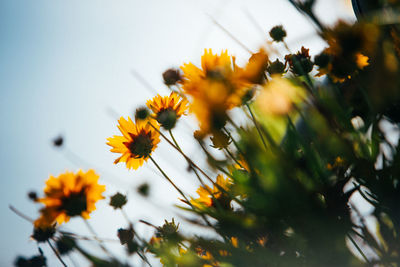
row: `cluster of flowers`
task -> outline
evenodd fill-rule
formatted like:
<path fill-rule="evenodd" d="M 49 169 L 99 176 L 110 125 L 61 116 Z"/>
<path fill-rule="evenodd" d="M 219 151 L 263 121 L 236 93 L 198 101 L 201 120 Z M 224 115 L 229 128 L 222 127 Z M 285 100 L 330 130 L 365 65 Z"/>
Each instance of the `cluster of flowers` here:
<path fill-rule="evenodd" d="M 159 259 L 164 266 L 361 266 L 365 264 L 398 264 L 400 257 L 398 229 L 400 223 L 399 212 L 396 202 L 399 198 L 398 176 L 399 146 L 389 141 L 381 125 L 383 121 L 397 126 L 400 121 L 398 114 L 400 100 L 398 66 L 400 54 L 400 39 L 397 28 L 391 25 L 381 26 L 365 22 L 350 24 L 341 21 L 332 27 L 324 26 L 311 11 L 315 1 L 289 1 L 314 22 L 320 35 L 326 42 L 327 48 L 312 58 L 308 49 L 303 47 L 296 53 L 289 53 L 280 59 L 270 60 L 275 51 L 274 43 L 280 43 L 287 48 L 284 26 L 276 26 L 268 32 L 272 40 L 253 54 L 243 67 L 237 65 L 234 57 L 224 51 L 219 54 L 206 49 L 201 59 L 201 67 L 190 63 L 163 73 L 164 83 L 173 91 L 167 96 L 156 96 L 145 103 L 147 107 L 137 108 L 134 119 L 120 117 L 118 127 L 122 135 L 116 135 L 107 139 L 111 152 L 120 154 L 114 163 L 125 163 L 127 168 L 136 170 L 150 159 L 164 177 L 179 193 L 184 206 L 180 207 L 193 216 L 186 221 L 209 230 L 210 236 L 186 236 L 180 233 L 179 226 L 173 219 L 162 226 L 155 226 L 148 222 L 141 221 L 157 230 L 149 242 L 135 231 L 133 222 L 127 229 L 118 229 L 118 237 L 130 255 L 136 253 L 145 263 L 150 264 L 147 254 Z M 60 225 L 76 215 L 88 219 L 97 201 L 102 199 L 105 186 L 97 184 L 99 176 L 92 170 L 73 173 L 69 172 L 47 179 L 43 197 L 31 196 L 35 201 L 43 205 L 38 219 L 34 221 L 34 239 L 39 242 L 57 242 L 55 253 L 63 264 L 62 255 L 75 249 L 96 266 L 128 266 L 123 261 L 112 256 L 99 239 L 99 246 L 109 255 L 109 259 L 101 259 L 90 254 L 77 244 L 73 236 L 58 229 Z M 156 162 L 152 155 L 161 141 L 167 142 L 171 148 L 179 152 L 200 184 L 197 198 L 186 195 Z M 199 128 L 193 135 L 214 173 L 214 177 L 188 157 L 175 139 L 172 131 L 180 119 L 189 113 L 195 115 Z M 373 206 L 377 229 L 371 229 L 351 198 L 356 193 Z M 117 193 L 110 200 L 111 207 L 122 210 L 127 201 L 124 195 Z M 17 266 L 44 266 L 43 254 L 41 264 L 33 265 L 31 259 L 18 258 Z M 233 115 L 233 109 L 240 110 L 247 120 L 238 124 Z M 213 148 L 221 152 L 217 158 Z"/>

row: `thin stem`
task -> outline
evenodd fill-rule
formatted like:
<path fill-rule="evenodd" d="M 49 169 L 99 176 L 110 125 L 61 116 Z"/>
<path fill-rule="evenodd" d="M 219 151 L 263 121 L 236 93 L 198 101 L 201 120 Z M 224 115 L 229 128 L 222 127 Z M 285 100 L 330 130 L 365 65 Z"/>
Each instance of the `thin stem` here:
<path fill-rule="evenodd" d="M 185 200 L 189 202 L 186 196 L 185 195 L 175 184 L 162 169 L 156 162 L 153 158 L 154 157 L 150 156 L 149 157 L 153 163 L 162 174 L 167 180 L 181 195 Z"/>
<path fill-rule="evenodd" d="M 181 149 L 174 137 L 173 133 L 172 135 L 172 131 L 173 130 L 169 129 L 169 133 L 174 143 L 179 150 L 181 150 Z"/>
<path fill-rule="evenodd" d="M 207 150 L 204 146 L 202 142 L 199 142 L 200 146 L 203 150 L 204 152 L 207 156 L 208 157 L 212 159 L 212 160 L 217 162 L 217 161 Z M 213 167 L 214 167 L 225 174 L 231 178 L 232 178 L 232 175 L 227 171 L 223 168 L 217 164 L 213 165 Z M 214 184 L 213 180 L 212 183 Z"/>
<path fill-rule="evenodd" d="M 248 53 L 253 54 L 251 50 L 245 45 L 241 42 L 240 42 L 238 38 L 237 38 L 225 28 L 220 24 L 212 17 L 210 16 L 211 19 L 213 23 L 217 26 L 231 38 L 244 49 L 248 52 Z"/>
<path fill-rule="evenodd" d="M 149 157 L 154 164 L 163 175 L 169 182 L 182 196 L 185 200 L 188 205 L 194 210 L 196 210 L 195 209 L 189 200 L 184 194 L 173 182 L 165 173 L 155 161 L 150 155 Z M 202 217 L 207 224 L 208 226 L 212 227 L 211 223 L 209 222 L 203 214 L 201 214 Z"/>
<path fill-rule="evenodd" d="M 356 247 L 357 250 L 362 256 L 367 263 L 369 263 L 369 261 L 365 254 L 364 253 L 355 241 L 351 236 L 350 234 L 347 234 L 347 236 L 355 247 Z"/>
<path fill-rule="evenodd" d="M 34 220 L 24 214 L 20 211 L 16 209 L 16 208 L 11 205 L 9 205 L 9 209 L 15 213 L 15 214 L 28 221 L 32 223 L 34 222 Z"/>
<path fill-rule="evenodd" d="M 138 250 L 137 253 L 139 256 L 143 261 L 143 262 L 147 263 L 150 267 L 152 266 L 148 260 L 143 253 L 143 256 L 142 253 L 141 254 Z"/>
<path fill-rule="evenodd" d="M 206 186 L 204 182 L 201 178 L 196 169 L 191 167 L 197 178 L 203 187 L 208 191 L 209 191 L 208 187 Z M 183 153 L 183 152 L 179 145 L 174 137 L 174 136 L 172 132 L 170 128 L 169 133 L 175 145 L 179 150 L 179 151 Z M 191 166 L 192 166 L 189 160 L 188 163 Z M 212 194 L 212 192 L 208 192 L 210 193 L 211 196 Z"/>
<path fill-rule="evenodd" d="M 232 154 L 227 147 L 226 149 L 225 147 L 225 150 L 232 160 L 234 160 L 234 162 L 240 166 L 240 167 L 244 169 L 244 167 L 240 163 Z"/>
<path fill-rule="evenodd" d="M 213 180 L 199 167 L 185 154 L 184 154 L 182 150 L 181 150 L 172 143 L 164 134 L 151 124 L 151 122 L 148 122 L 150 126 L 162 136 L 166 141 L 182 155 L 190 164 L 192 166 L 198 169 L 205 177 L 211 181 Z"/>
<path fill-rule="evenodd" d="M 59 260 L 63 266 L 67 267 L 67 266 L 63 260 L 62 259 L 60 255 L 57 251 L 53 246 L 50 241 L 51 240 L 47 240 L 47 242 L 50 247 L 53 251 L 56 256 Z"/>
<path fill-rule="evenodd" d="M 259 135 L 266 150 L 268 149 L 265 141 L 260 129 L 257 121 L 249 105 L 249 104 L 246 103 L 246 106 L 248 109 L 252 118 L 252 120 L 256 128 Z"/>
<path fill-rule="evenodd" d="M 229 131 L 224 127 L 223 128 L 223 129 L 225 132 L 230 138 L 234 144 L 239 153 L 244 157 L 245 156 L 243 152 L 240 148 L 238 143 L 237 142 L 233 137 Z"/>
<path fill-rule="evenodd" d="M 84 222 L 87 227 L 91 233 L 93 235 L 95 240 L 97 241 L 99 246 L 106 254 L 112 258 L 116 258 L 112 256 L 112 255 L 102 243 L 104 242 L 102 240 L 98 238 L 96 233 L 92 227 L 86 219 L 83 219 Z"/>
<path fill-rule="evenodd" d="M 120 209 L 123 216 L 130 226 L 132 226 L 132 224 L 128 216 L 123 208 Z"/>
<path fill-rule="evenodd" d="M 189 164 L 197 169 L 212 183 L 216 185 L 218 189 L 227 194 L 230 195 L 226 190 L 219 185 L 214 182 L 207 174 L 192 161 L 189 157 L 184 154 L 182 150 L 181 150 L 172 143 L 164 134 L 151 124 L 151 122 L 148 122 L 151 127 L 155 130 L 173 147 L 179 152 L 180 152 L 183 157 L 187 160 Z M 242 205 L 241 201 L 239 201 L 236 197 L 232 197 L 232 199 L 236 201 L 237 203 Z M 181 193 L 184 197 L 188 204 L 194 209 L 193 205 L 189 202 L 185 196 Z M 202 216 L 209 226 L 212 227 L 212 226 L 205 217 L 203 214 Z M 229 176 L 233 177 L 225 171 L 226 170 L 220 170 L 222 171 Z M 149 156 L 151 160 L 155 163 L 151 156 Z M 175 188 L 180 191 L 178 187 Z M 158 167 L 161 172 L 162 170 Z M 171 182 L 173 185 L 172 181 Z"/>

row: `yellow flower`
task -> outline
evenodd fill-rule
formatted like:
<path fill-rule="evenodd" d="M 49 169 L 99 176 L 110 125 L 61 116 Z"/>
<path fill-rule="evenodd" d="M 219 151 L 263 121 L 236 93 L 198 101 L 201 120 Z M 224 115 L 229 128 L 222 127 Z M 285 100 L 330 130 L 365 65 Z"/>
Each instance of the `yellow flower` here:
<path fill-rule="evenodd" d="M 176 121 L 180 116 L 185 115 L 188 108 L 188 100 L 184 99 L 174 92 L 173 92 L 168 96 L 161 97 L 159 94 L 152 99 L 147 101 L 146 104 L 154 113 L 157 120 L 164 128 L 168 130 L 174 128 Z"/>
<path fill-rule="evenodd" d="M 245 68 L 240 68 L 236 66 L 234 71 L 237 73 L 238 79 L 242 81 L 242 85 L 245 85 L 246 83 L 257 84 L 261 84 L 264 79 L 266 70 L 268 66 L 269 59 L 267 53 L 262 47 L 257 53 L 252 54 L 248 61 Z"/>
<path fill-rule="evenodd" d="M 366 56 L 360 53 L 357 53 L 356 56 L 356 63 L 358 68 L 361 69 L 362 69 L 369 65 L 369 61 L 368 63 L 369 58 Z"/>
<path fill-rule="evenodd" d="M 116 153 L 121 153 L 122 155 L 114 161 L 114 163 L 125 162 L 128 169 L 138 169 L 149 157 L 152 151 L 154 151 L 160 141 L 158 131 L 156 130 L 150 125 L 148 120 L 137 120 L 135 125 L 130 118 L 126 121 L 122 116 L 118 121 L 119 123 L 118 127 L 123 135 L 121 136 L 114 136 L 107 139 L 108 141 L 107 145 L 114 147 L 109 151 Z M 158 125 L 154 122 L 152 125 L 158 129 Z"/>
<path fill-rule="evenodd" d="M 200 124 L 201 130 L 208 133 L 214 129 L 218 130 L 223 127 L 227 119 L 226 111 L 242 103 L 242 98 L 245 94 L 250 83 L 244 81 L 236 71 L 236 66 L 234 62 L 234 58 L 228 55 L 227 51 L 222 52 L 220 55 L 212 53 L 211 49 L 205 51 L 201 59 L 201 69 L 191 63 L 185 64 L 181 67 L 183 73 L 182 88 L 184 93 L 192 97 L 191 106 L 191 110 L 196 116 Z"/>
<path fill-rule="evenodd" d="M 256 101 L 257 106 L 264 114 L 273 115 L 285 115 L 289 113 L 293 108 L 294 104 L 298 103 L 305 99 L 305 94 L 302 88 L 296 86 L 291 83 L 286 79 L 279 76 L 273 76 L 271 81 L 266 85 L 258 97 Z"/>
<path fill-rule="evenodd" d="M 329 48 L 325 49 L 324 53 L 328 56 L 334 58 L 324 67 L 319 67 L 316 77 L 321 77 L 321 76 L 329 74 L 334 83 L 342 83 L 352 78 L 352 75 L 354 75 L 355 71 L 363 69 L 369 65 L 369 58 L 361 53 L 356 53 L 347 57 L 344 61 L 334 55 L 328 53 L 332 53 Z M 349 70 L 352 70 L 345 73 L 338 74 L 338 72 L 334 69 L 346 69 L 346 65 L 350 65 L 354 66 Z"/>
<path fill-rule="evenodd" d="M 46 186 L 44 190 L 45 197 L 39 199 L 37 200 L 46 206 L 40 210 L 41 215 L 35 222 L 35 227 L 44 228 L 48 227 L 56 222 L 59 224 L 69 221 L 70 217 L 76 216 L 80 216 L 85 219 L 89 219 L 89 214 L 96 209 L 95 204 L 97 201 L 104 198 L 102 194 L 105 190 L 105 186 L 97 184 L 99 177 L 92 169 L 85 173 L 80 170 L 76 174 L 72 172 L 65 172 L 57 177 L 51 176 L 46 182 Z"/>
<path fill-rule="evenodd" d="M 224 208 L 230 208 L 230 198 L 226 192 L 228 191 L 232 181 L 228 178 L 224 178 L 222 175 L 218 175 L 216 182 L 212 188 L 206 185 L 204 186 L 200 186 L 196 191 L 200 197 L 197 199 L 193 199 L 190 201 L 192 205 L 199 208 L 208 207 L 216 207 L 220 206 Z M 214 202 L 217 200 L 218 204 Z"/>
<path fill-rule="evenodd" d="M 231 243 L 233 247 L 238 248 L 238 238 L 236 237 L 231 237 Z"/>
<path fill-rule="evenodd" d="M 379 35 L 379 31 L 376 25 L 363 23 L 349 24 L 340 20 L 332 29 L 327 29 L 322 33 L 322 37 L 326 40 L 329 45 L 322 53 L 328 61 L 324 62 L 323 66 L 320 66 L 318 76 L 328 74 L 334 82 L 343 82 L 351 78 L 359 71 L 369 65 L 367 55 L 373 54 L 376 46 Z"/>

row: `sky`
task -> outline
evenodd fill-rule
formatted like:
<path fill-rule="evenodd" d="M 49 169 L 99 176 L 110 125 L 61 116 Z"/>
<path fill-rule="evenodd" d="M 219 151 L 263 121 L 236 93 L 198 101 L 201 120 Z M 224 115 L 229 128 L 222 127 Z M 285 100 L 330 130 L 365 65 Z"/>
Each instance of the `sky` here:
<path fill-rule="evenodd" d="M 168 94 L 168 90 L 162 83 L 161 73 L 171 67 L 178 67 L 185 62 L 199 63 L 204 48 L 211 48 L 216 52 L 226 49 L 242 64 L 248 59 L 249 53 L 212 21 L 217 21 L 249 49 L 255 52 L 266 40 L 268 31 L 275 25 L 282 24 L 287 29 L 289 46 L 294 52 L 304 45 L 309 47 L 312 55 L 319 53 L 324 47 L 310 22 L 301 16 L 285 0 L 245 0 L 182 0 L 154 1 L 123 0 L 117 1 L 95 0 L 78 1 L 44 0 L 29 1 L 23 0 L 0 0 L 0 120 L 2 127 L 0 134 L 0 165 L 2 172 L 2 185 L 0 189 L 0 212 L 2 216 L 0 231 L 0 266 L 11 266 L 17 255 L 30 256 L 37 253 L 37 246 L 29 237 L 32 230 L 32 225 L 12 212 L 8 206 L 12 205 L 31 218 L 37 218 L 39 207 L 27 199 L 27 191 L 34 190 L 40 193 L 49 175 L 58 175 L 64 171 L 93 168 L 101 175 L 100 182 L 107 185 L 106 198 L 118 191 L 128 195 L 127 213 L 132 220 L 145 219 L 159 226 L 165 220 L 180 216 L 173 204 L 179 204 L 178 195 L 156 172 L 150 162 L 137 171 L 129 171 L 122 165 L 112 164 L 117 155 L 110 152 L 105 139 L 119 132 L 116 127 L 118 116 L 132 116 L 134 110 L 157 93 Z M 197 184 L 191 175 L 187 173 L 184 160 L 166 144 L 161 143 L 154 156 L 157 161 L 175 180 L 184 190 L 194 196 Z M 122 216 L 107 205 L 108 199 L 100 203 L 89 221 L 101 236 L 116 240 L 116 229 L 127 226 Z M 355 20 L 348 1 L 319 0 L 316 11 L 322 21 L 330 25 L 339 18 Z M 175 135 L 189 156 L 203 163 L 197 147 L 192 145 L 193 118 L 188 118 L 178 124 Z M 63 228 L 89 235 L 82 220 L 74 219 Z M 146 199 L 135 194 L 135 188 L 144 182 L 151 184 L 151 196 Z M 65 149 L 55 149 L 51 144 L 51 140 L 60 134 L 65 137 Z M 60 266 L 46 246 L 41 245 L 49 259 L 49 266 Z M 153 230 L 143 225 L 138 224 L 137 229 L 149 237 Z M 117 242 L 110 242 L 109 246 L 117 252 L 121 250 Z M 150 89 L 137 79 L 137 73 L 149 84 Z M 77 256 L 74 260 L 80 262 Z"/>

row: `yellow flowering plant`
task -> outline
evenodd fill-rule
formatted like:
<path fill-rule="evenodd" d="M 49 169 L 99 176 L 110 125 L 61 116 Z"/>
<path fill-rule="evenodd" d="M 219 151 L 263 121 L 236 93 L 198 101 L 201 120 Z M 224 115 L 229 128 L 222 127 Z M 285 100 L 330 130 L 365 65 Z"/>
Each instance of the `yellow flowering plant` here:
<path fill-rule="evenodd" d="M 319 54 L 301 45 L 296 52 L 289 51 L 284 26 L 278 25 L 269 31 L 270 40 L 251 55 L 243 65 L 236 64 L 236 58 L 226 50 L 217 53 L 205 48 L 200 66 L 185 62 L 180 68 L 170 69 L 163 73 L 164 82 L 172 93 L 164 95 L 157 95 L 145 102 L 148 108 L 137 108 L 135 119 L 120 117 L 117 127 L 121 134 L 106 139 L 111 152 L 119 154 L 114 163 L 125 162 L 127 169 L 133 173 L 144 164 L 152 165 L 177 193 L 181 202 L 176 208 L 180 213 L 180 224 L 173 219 L 159 226 L 145 220 L 129 221 L 125 204 L 130 200 L 120 192 L 111 197 L 110 204 L 115 210 L 121 210 L 129 222 L 129 227 L 118 229 L 118 239 L 128 255 L 137 255 L 144 265 L 183 266 L 396 266 L 400 264 L 399 230 L 400 224 L 400 209 L 397 204 L 400 199 L 399 182 L 400 144 L 389 140 L 387 131 L 381 124 L 389 124 L 398 131 L 400 120 L 400 78 L 398 66 L 400 58 L 400 39 L 397 24 L 377 24 L 376 13 L 363 14 L 364 19 L 354 23 L 340 21 L 333 27 L 323 24 L 314 12 L 315 1 L 288 1 L 313 24 L 327 45 Z M 77 236 L 62 229 L 71 217 L 82 217 L 86 222 L 97 201 L 103 199 L 104 186 L 98 184 L 98 176 L 91 170 L 77 173 L 68 172 L 48 179 L 43 197 L 31 196 L 35 201 L 43 205 L 37 219 L 33 221 L 34 231 L 32 238 L 38 242 L 48 242 L 63 265 L 63 255 L 73 250 L 85 257 L 94 266 L 132 266 L 128 259 L 113 255 L 93 231 L 94 239 L 105 253 L 100 256 L 93 255 L 84 248 Z M 182 157 L 173 159 L 172 168 L 177 161 L 188 166 L 187 177 L 199 187 L 195 192 L 184 191 L 154 157 L 161 142 Z M 192 140 L 208 164 L 195 161 L 177 141 L 173 133 L 184 120 L 195 120 L 197 127 Z M 396 11 L 397 1 L 382 1 L 383 11 Z M 180 230 L 182 224 L 203 229 L 194 235 Z M 137 224 L 143 224 L 154 232 L 151 237 L 137 230 Z M 372 208 L 370 214 L 362 214 L 359 209 L 366 203 Z M 287 49 L 287 54 L 276 54 L 278 43 Z M 147 196 L 148 184 L 139 188 L 139 194 Z"/>

